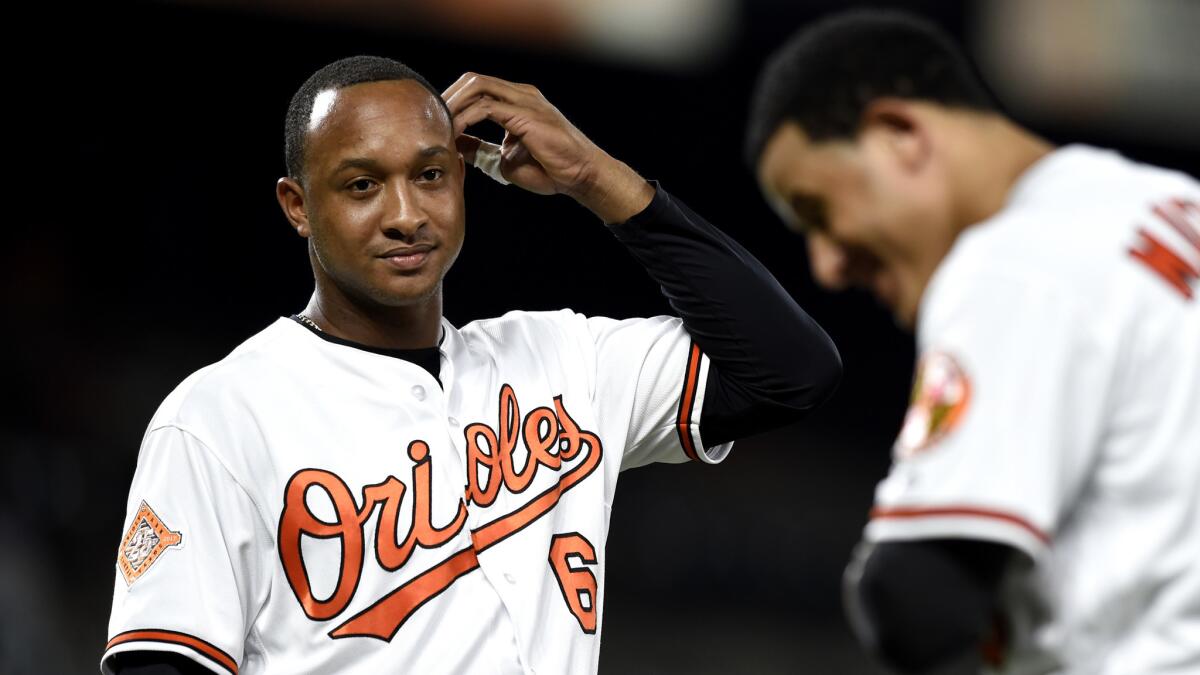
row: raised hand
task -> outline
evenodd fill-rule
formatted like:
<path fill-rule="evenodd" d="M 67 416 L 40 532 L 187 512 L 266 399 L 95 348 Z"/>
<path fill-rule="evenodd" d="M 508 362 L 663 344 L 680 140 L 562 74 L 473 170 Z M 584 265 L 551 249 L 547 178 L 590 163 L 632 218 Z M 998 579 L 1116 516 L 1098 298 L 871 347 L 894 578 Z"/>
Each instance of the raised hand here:
<path fill-rule="evenodd" d="M 468 72 L 462 76 L 442 94 L 453 116 L 457 145 L 465 160 L 474 164 L 483 154 L 499 152 L 499 171 L 505 180 L 538 194 L 568 194 L 608 223 L 624 221 L 644 209 L 653 197 L 653 188 L 630 168 L 598 147 L 572 124 L 535 87 Z M 491 120 L 505 129 L 505 136 L 498 146 L 466 133 L 466 129 L 484 120 Z"/>

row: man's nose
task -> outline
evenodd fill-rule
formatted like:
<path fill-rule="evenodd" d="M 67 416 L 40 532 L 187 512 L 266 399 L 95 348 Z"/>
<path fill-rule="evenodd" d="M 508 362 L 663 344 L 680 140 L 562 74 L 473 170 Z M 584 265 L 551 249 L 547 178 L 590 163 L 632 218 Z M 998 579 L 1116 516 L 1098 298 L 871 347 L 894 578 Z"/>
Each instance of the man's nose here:
<path fill-rule="evenodd" d="M 380 228 L 389 236 L 406 238 L 411 236 L 427 222 L 427 214 L 424 208 L 417 188 L 406 181 L 399 181 L 387 190 L 387 200 Z"/>
<path fill-rule="evenodd" d="M 818 232 L 810 232 L 807 237 L 807 242 L 811 273 L 819 285 L 831 290 L 841 290 L 847 287 L 849 283 L 848 274 L 848 259 L 846 251 L 828 236 Z"/>

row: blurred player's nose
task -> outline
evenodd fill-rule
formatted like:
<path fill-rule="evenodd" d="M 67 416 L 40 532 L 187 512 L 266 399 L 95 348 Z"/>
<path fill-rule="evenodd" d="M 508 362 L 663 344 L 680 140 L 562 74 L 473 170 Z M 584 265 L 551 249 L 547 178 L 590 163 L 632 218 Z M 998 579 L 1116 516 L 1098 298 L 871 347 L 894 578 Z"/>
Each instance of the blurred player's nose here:
<path fill-rule="evenodd" d="M 831 290 L 840 290 L 846 288 L 849 283 L 848 272 L 848 259 L 847 252 L 833 240 L 820 232 L 810 231 L 807 237 L 807 244 L 811 273 L 819 285 Z"/>
<path fill-rule="evenodd" d="M 420 198 L 419 190 L 408 181 L 397 181 L 385 187 L 384 210 L 381 218 L 380 227 L 386 235 L 392 238 L 408 238 L 427 222 L 428 217 Z"/>

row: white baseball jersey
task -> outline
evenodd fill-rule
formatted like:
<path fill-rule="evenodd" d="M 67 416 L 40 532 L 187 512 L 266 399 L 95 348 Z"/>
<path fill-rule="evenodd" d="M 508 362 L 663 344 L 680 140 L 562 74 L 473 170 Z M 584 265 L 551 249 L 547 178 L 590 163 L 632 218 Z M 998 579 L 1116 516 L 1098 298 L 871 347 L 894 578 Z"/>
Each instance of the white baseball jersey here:
<path fill-rule="evenodd" d="M 165 400 L 146 432 L 131 489 L 103 668 L 110 673 L 109 655 L 126 650 L 167 650 L 183 654 L 217 673 L 470 673 L 483 675 L 589 673 L 597 669 L 604 594 L 605 543 L 618 472 L 652 462 L 721 461 L 732 445 L 703 450 L 698 425 L 709 363 L 675 318 L 615 321 L 562 313 L 515 313 L 456 329 L 444 320 L 439 381 L 410 361 L 329 341 L 283 317 L 221 361 L 190 376 Z"/>
<path fill-rule="evenodd" d="M 994 666 L 1001 672 L 1107 675 L 1200 674 L 1200 298 L 1200 184 L 1183 174 L 1130 162 L 1117 154 L 1084 146 L 1067 146 L 1038 161 L 1015 185 L 1004 208 L 994 217 L 963 232 L 940 265 L 922 299 L 917 333 L 919 358 L 913 400 L 896 444 L 891 474 L 879 485 L 866 536 L 873 541 L 960 537 L 1002 542 L 1027 553 L 1032 564 L 1014 572 L 1005 602 L 1010 637 L 1004 658 Z"/>

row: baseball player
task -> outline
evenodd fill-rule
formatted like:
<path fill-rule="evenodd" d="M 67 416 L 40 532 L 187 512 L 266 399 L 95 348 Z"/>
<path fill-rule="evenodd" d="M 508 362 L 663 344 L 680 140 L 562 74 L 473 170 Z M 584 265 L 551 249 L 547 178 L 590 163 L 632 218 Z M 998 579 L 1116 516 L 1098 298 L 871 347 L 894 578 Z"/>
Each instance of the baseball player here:
<path fill-rule="evenodd" d="M 533 87 L 467 73 L 440 96 L 419 74 L 388 58 L 354 57 L 321 68 L 295 93 L 285 124 L 288 176 L 278 181 L 277 198 L 294 231 L 307 240 L 316 283 L 312 301 L 300 314 L 276 321 L 219 362 L 192 374 L 162 403 L 143 439 L 118 555 L 114 597 L 102 671 L 124 675 L 183 673 L 592 673 L 597 668 L 605 592 L 605 540 L 619 471 L 653 462 L 721 462 L 735 438 L 796 419 L 832 393 L 841 364 L 830 340 L 751 255 L 671 196 L 595 146 Z M 456 328 L 442 317 L 441 282 L 464 240 L 464 161 L 534 193 L 566 193 L 599 217 L 660 285 L 681 317 L 615 320 L 562 312 L 517 312 Z M 547 283 L 593 261 L 580 252 L 543 262 Z M 485 119 L 507 131 L 499 146 L 462 133 Z"/>
<path fill-rule="evenodd" d="M 911 404 L 894 447 L 892 470 L 878 487 L 864 542 L 847 573 L 847 610 L 860 641 L 901 672 L 923 672 L 955 663 L 1008 673 L 1071 673 L 1101 675 L 1200 673 L 1200 299 L 1200 184 L 1184 174 L 1131 161 L 1114 152 L 1081 145 L 1055 147 L 1002 116 L 957 48 L 936 28 L 900 13 L 856 12 L 828 18 L 799 32 L 768 62 L 756 89 L 747 147 L 764 192 L 790 226 L 806 236 L 813 275 L 826 288 L 867 287 L 916 333 L 918 358 Z"/>

